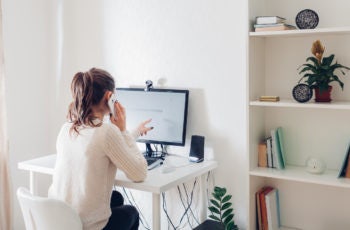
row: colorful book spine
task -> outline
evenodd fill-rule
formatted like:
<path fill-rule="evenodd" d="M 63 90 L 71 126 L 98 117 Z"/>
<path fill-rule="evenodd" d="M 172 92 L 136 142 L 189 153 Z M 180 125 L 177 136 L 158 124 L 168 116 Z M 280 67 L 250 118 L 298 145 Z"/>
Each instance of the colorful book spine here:
<path fill-rule="evenodd" d="M 267 145 L 267 159 L 268 167 L 272 168 L 273 166 L 272 148 L 272 141 L 271 137 L 269 137 L 266 139 Z"/>
<path fill-rule="evenodd" d="M 272 131 L 271 129 L 272 145 L 272 153 L 274 165 L 275 168 L 280 169 L 284 169 L 285 167 L 284 161 L 283 160 L 282 153 L 280 147 L 281 144 L 280 143 L 278 136 L 277 129 L 273 129 Z"/>
<path fill-rule="evenodd" d="M 278 190 L 275 188 L 269 192 L 265 195 L 265 200 L 266 204 L 267 214 L 268 230 L 279 230 L 281 225 L 280 222 L 280 218 L 279 199 Z"/>
<path fill-rule="evenodd" d="M 257 215 L 257 219 L 258 229 L 261 230 L 280 230 L 281 226 L 280 213 L 279 194 L 278 189 L 270 186 L 264 186 L 256 192 Z"/>
<path fill-rule="evenodd" d="M 258 166 L 261 167 L 267 167 L 267 145 L 266 141 L 263 141 L 259 143 L 258 148 Z"/>

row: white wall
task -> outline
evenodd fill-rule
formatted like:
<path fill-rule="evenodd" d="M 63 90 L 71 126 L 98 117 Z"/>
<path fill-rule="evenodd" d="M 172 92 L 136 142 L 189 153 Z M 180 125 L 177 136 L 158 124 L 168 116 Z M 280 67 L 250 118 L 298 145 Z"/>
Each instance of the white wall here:
<path fill-rule="evenodd" d="M 50 118 L 52 109 L 50 100 L 51 96 L 50 93 L 53 86 L 53 82 L 52 59 L 50 54 L 53 39 L 51 31 L 52 17 L 50 5 L 49 1 L 41 0 L 23 1 L 3 0 L 4 46 L 5 51 L 6 91 L 7 103 L 10 164 L 11 176 L 13 188 L 14 224 L 14 229 L 24 229 L 22 218 L 17 201 L 15 196 L 15 192 L 18 186 L 28 186 L 28 181 L 29 177 L 27 172 L 17 170 L 17 162 L 31 158 L 44 155 L 54 151 L 54 140 L 50 132 L 52 121 Z"/>
<path fill-rule="evenodd" d="M 45 154 L 54 151 L 55 136 L 64 118 L 70 97 L 69 86 L 73 73 L 95 66 L 105 68 L 115 76 L 118 86 L 141 85 L 148 79 L 152 79 L 155 83 L 160 79 L 165 80 L 164 87 L 190 88 L 190 103 L 187 138 L 194 134 L 204 135 L 213 148 L 220 165 L 216 173 L 216 185 L 225 186 L 232 195 L 236 221 L 242 229 L 246 226 L 247 184 L 246 140 L 246 9 L 247 1 L 213 0 L 151 0 L 146 2 L 141 0 L 119 1 L 85 1 L 81 0 L 69 1 L 58 0 L 49 2 L 44 0 L 33 0 L 24 2 L 19 0 L 4 0 L 4 27 L 7 71 L 7 91 L 9 123 L 11 170 L 14 190 L 20 185 L 28 185 L 28 174 L 16 169 L 18 161 Z M 15 229 L 23 229 L 18 208 L 15 208 Z"/>

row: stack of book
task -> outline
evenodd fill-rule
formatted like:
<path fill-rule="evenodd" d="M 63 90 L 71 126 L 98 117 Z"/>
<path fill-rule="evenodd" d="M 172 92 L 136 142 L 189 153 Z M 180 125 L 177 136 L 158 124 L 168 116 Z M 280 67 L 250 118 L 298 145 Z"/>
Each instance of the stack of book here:
<path fill-rule="evenodd" d="M 278 189 L 270 186 L 265 186 L 257 191 L 256 194 L 257 217 L 258 229 L 261 230 L 279 230 L 281 226 L 280 219 L 280 215 L 279 198 Z"/>
<path fill-rule="evenodd" d="M 285 167 L 285 151 L 283 142 L 283 138 L 282 127 L 277 127 L 279 128 L 273 129 L 271 131 L 271 136 L 268 137 L 259 143 L 258 148 L 258 166 L 261 167 L 266 167 L 280 169 L 284 169 Z"/>
<path fill-rule="evenodd" d="M 296 29 L 296 27 L 285 23 L 286 19 L 282 17 L 276 16 L 257 16 L 256 19 L 254 26 L 255 30 L 255 32 L 264 31 L 275 31 L 288 30 L 292 30 Z"/>
<path fill-rule="evenodd" d="M 276 102 L 280 100 L 279 96 L 260 96 L 259 99 L 259 101 Z"/>

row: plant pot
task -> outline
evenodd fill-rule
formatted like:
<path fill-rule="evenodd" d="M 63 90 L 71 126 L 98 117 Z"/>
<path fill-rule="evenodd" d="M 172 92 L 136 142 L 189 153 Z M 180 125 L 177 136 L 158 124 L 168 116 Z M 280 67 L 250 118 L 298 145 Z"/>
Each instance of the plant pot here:
<path fill-rule="evenodd" d="M 319 88 L 315 88 L 315 101 L 318 102 L 329 102 L 333 99 L 331 99 L 331 94 L 332 86 L 328 86 L 328 89 L 321 92 Z"/>

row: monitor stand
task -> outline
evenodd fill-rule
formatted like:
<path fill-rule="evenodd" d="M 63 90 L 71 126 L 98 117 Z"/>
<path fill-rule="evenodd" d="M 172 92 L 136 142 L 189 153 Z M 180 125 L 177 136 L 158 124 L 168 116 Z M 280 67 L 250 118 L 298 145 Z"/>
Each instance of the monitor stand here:
<path fill-rule="evenodd" d="M 144 153 L 145 156 L 150 157 L 157 157 L 159 158 L 164 157 L 165 153 L 162 151 L 153 150 L 150 143 L 145 143 L 146 147 L 146 149 Z"/>
<path fill-rule="evenodd" d="M 149 157 L 152 157 L 154 152 L 150 144 L 148 143 L 144 144 L 146 145 L 146 148 L 145 155 Z"/>

